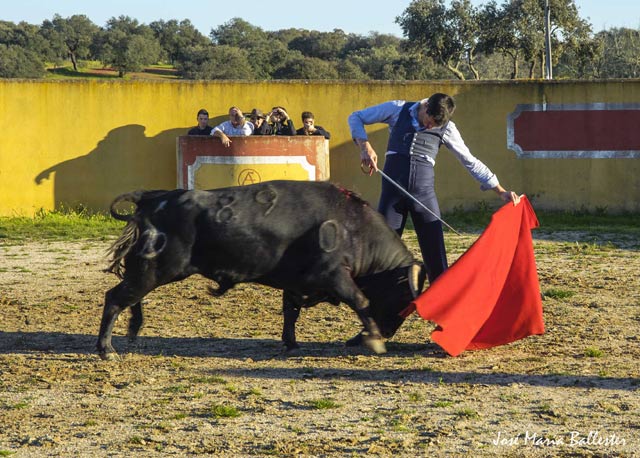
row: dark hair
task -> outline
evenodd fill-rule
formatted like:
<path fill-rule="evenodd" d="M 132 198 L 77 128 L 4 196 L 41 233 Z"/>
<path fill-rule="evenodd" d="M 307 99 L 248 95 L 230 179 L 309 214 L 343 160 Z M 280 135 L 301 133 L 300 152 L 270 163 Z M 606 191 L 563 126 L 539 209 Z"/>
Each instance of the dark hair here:
<path fill-rule="evenodd" d="M 305 119 L 315 119 L 315 117 L 312 112 L 308 111 L 304 111 L 301 115 L 301 116 L 303 123 Z"/>
<path fill-rule="evenodd" d="M 200 109 L 197 114 L 197 116 L 204 115 L 209 116 L 209 114 L 207 110 L 205 109 Z"/>
<path fill-rule="evenodd" d="M 455 110 L 455 101 L 451 96 L 441 93 L 435 93 L 428 98 L 427 103 L 426 113 L 434 118 L 434 120 L 439 127 L 445 124 L 449 121 Z"/>

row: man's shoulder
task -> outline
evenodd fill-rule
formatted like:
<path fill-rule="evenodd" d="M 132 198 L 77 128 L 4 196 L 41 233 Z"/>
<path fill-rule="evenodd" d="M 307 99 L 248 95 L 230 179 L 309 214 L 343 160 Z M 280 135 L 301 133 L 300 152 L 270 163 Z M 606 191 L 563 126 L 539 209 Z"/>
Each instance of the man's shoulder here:
<path fill-rule="evenodd" d="M 207 126 L 206 128 L 201 130 L 197 125 L 196 127 L 194 127 L 188 131 L 188 135 L 210 135 L 213 128 L 211 126 Z"/>

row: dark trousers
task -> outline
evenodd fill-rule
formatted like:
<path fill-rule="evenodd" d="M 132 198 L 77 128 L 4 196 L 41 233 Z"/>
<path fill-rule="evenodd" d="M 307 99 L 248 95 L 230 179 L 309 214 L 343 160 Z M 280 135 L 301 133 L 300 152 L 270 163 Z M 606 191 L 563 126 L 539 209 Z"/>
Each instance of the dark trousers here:
<path fill-rule="evenodd" d="M 392 229 L 402 235 L 408 216 L 410 215 L 415 229 L 430 284 L 448 267 L 442 224 L 435 216 L 404 195 L 392 184 L 383 177 L 381 194 L 378 209 Z M 387 175 L 399 184 L 439 217 L 440 211 L 435 190 L 435 177 L 433 165 L 425 159 L 420 157 L 395 154 L 386 156 L 384 171 Z"/>

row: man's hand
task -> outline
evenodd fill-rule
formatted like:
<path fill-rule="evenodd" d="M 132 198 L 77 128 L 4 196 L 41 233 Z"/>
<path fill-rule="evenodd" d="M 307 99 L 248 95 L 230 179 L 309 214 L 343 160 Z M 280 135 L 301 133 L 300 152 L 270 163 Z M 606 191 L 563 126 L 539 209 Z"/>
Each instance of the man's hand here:
<path fill-rule="evenodd" d="M 214 137 L 216 137 L 220 138 L 221 142 L 225 147 L 229 147 L 232 141 L 231 140 L 225 133 L 220 130 L 215 130 L 213 134 Z"/>
<path fill-rule="evenodd" d="M 499 196 L 504 202 L 512 202 L 514 206 L 520 202 L 521 196 L 513 191 L 508 191 L 503 188 L 499 183 L 497 187 L 492 188 Z"/>
<path fill-rule="evenodd" d="M 368 174 L 370 177 L 374 172 L 378 170 L 377 163 L 377 154 L 368 141 L 363 139 L 357 139 L 356 142 L 360 148 L 361 164 L 360 166 L 363 172 Z"/>
<path fill-rule="evenodd" d="M 520 196 L 516 193 L 512 191 L 505 191 L 500 193 L 500 196 L 502 200 L 508 203 L 509 202 L 513 202 L 514 206 L 518 204 L 520 201 L 521 196 Z"/>

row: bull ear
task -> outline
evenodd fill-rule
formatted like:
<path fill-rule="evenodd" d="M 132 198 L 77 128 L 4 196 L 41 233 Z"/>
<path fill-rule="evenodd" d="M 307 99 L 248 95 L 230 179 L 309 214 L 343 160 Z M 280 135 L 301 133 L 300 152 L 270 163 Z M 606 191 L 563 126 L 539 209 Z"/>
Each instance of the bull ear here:
<path fill-rule="evenodd" d="M 424 269 L 422 265 L 418 263 L 414 263 L 410 268 L 408 274 L 409 280 L 409 284 L 412 294 L 414 298 L 421 294 L 425 279 L 425 274 Z"/>

